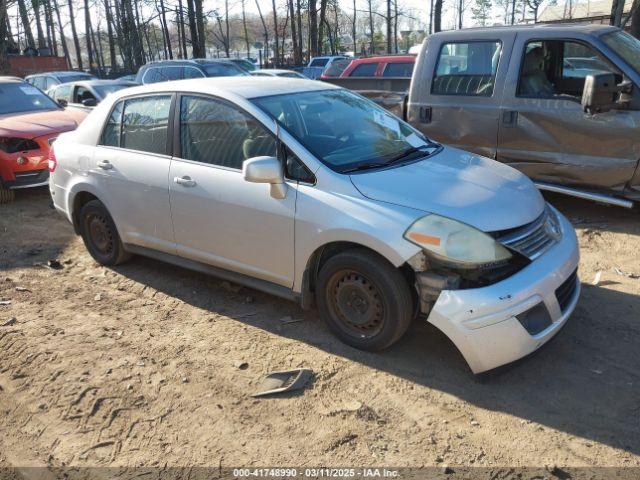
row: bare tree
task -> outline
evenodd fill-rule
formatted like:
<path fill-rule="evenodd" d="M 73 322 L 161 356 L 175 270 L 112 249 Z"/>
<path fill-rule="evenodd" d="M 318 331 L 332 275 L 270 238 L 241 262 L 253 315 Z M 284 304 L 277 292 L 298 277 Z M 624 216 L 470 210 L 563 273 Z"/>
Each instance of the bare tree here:
<path fill-rule="evenodd" d="M 9 73 L 10 67 L 7 54 L 8 52 L 9 37 L 8 32 L 8 16 L 6 0 L 0 0 L 0 74 L 5 74 Z"/>
<path fill-rule="evenodd" d="M 23 29 L 25 33 L 27 46 L 35 47 L 35 43 L 32 31 L 30 25 L 30 21 L 25 4 L 25 0 L 18 0 L 18 7 L 19 13 L 22 23 Z"/>
<path fill-rule="evenodd" d="M 243 34 L 246 50 L 247 58 L 251 57 L 250 56 L 250 46 L 247 26 L 246 17 L 246 3 L 245 5 L 246 0 L 241 0 L 242 12 L 242 18 Z"/>
<path fill-rule="evenodd" d="M 41 14 L 40 10 L 41 4 L 40 0 L 32 0 L 32 6 L 35 17 L 36 22 L 37 34 L 37 40 L 38 48 L 46 48 L 47 44 L 42 26 L 41 19 Z"/>
<path fill-rule="evenodd" d="M 275 42 L 274 61 L 276 68 L 279 62 L 278 60 L 279 52 L 279 43 L 278 24 L 276 4 L 276 0 L 272 0 L 273 18 L 274 26 Z"/>
<path fill-rule="evenodd" d="M 65 34 L 64 34 L 59 7 L 57 0 L 52 0 L 53 4 L 53 9 L 56 15 L 57 23 L 59 30 L 61 43 L 64 55 L 68 64 L 71 65 L 71 59 Z"/>
<path fill-rule="evenodd" d="M 433 16 L 433 32 L 436 33 L 441 31 L 442 19 L 442 14 L 443 0 L 435 0 Z"/>
<path fill-rule="evenodd" d="M 81 52 L 79 37 L 78 38 L 75 22 L 75 16 L 73 8 L 73 0 L 68 0 L 69 18 L 76 55 L 77 66 L 79 69 L 83 69 L 82 55 Z"/>
<path fill-rule="evenodd" d="M 262 24 L 264 37 L 264 59 L 265 65 L 268 60 L 269 38 L 268 29 L 263 15 L 260 7 L 259 0 L 255 0 L 256 5 L 258 10 L 259 17 Z"/>

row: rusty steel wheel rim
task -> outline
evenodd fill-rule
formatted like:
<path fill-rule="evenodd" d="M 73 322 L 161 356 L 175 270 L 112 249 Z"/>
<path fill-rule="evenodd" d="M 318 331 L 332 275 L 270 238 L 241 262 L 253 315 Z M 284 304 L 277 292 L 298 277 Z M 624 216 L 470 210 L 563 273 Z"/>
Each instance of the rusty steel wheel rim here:
<path fill-rule="evenodd" d="M 102 215 L 96 214 L 92 214 L 87 217 L 86 223 L 89 236 L 94 247 L 102 254 L 108 255 L 112 253 L 114 248 L 114 238 L 106 218 Z"/>
<path fill-rule="evenodd" d="M 359 272 L 348 270 L 342 270 L 332 276 L 329 283 L 329 304 L 333 314 L 338 321 L 339 327 L 347 334 L 362 339 L 371 338 L 377 335 L 383 328 L 384 308 L 381 295 L 376 285 Z"/>

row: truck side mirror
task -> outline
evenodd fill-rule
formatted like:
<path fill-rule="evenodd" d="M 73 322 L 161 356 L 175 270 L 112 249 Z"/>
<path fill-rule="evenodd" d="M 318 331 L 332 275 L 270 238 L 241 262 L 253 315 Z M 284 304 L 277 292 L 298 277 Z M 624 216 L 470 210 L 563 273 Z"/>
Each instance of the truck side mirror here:
<path fill-rule="evenodd" d="M 620 90 L 617 84 L 614 73 L 606 73 L 602 72 L 586 76 L 584 85 L 584 89 L 581 102 L 583 109 L 586 113 L 593 114 L 606 112 L 612 109 L 617 102 L 617 97 Z"/>

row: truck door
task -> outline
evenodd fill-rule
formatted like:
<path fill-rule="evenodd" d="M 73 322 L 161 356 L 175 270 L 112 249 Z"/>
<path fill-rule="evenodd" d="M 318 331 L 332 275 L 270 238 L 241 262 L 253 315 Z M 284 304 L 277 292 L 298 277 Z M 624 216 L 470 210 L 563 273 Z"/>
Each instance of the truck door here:
<path fill-rule="evenodd" d="M 428 136 L 437 141 L 493 158 L 496 153 L 501 100 L 511 47 L 515 33 L 496 30 L 483 32 L 440 34 L 431 38 L 421 56 L 412 80 L 409 108 L 409 121 Z"/>
<path fill-rule="evenodd" d="M 637 140 L 640 112 L 629 109 L 617 109 L 591 116 L 583 112 L 581 101 L 585 76 L 599 72 L 613 72 L 621 82 L 623 73 L 599 51 L 587 35 L 573 34 L 571 38 L 559 37 L 557 33 L 541 31 L 518 34 L 515 42 L 505 89 L 500 121 L 497 159 L 519 169 L 536 181 L 611 191 L 622 193 L 633 174 L 640 156 L 640 144 Z"/>

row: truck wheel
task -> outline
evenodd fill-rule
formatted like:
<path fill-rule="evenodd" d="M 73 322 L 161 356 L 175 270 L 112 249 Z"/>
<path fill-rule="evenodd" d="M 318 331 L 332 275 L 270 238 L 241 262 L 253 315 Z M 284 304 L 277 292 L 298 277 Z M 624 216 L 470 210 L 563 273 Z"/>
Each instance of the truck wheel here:
<path fill-rule="evenodd" d="M 91 200 L 82 207 L 79 214 L 79 220 L 80 232 L 86 247 L 93 258 L 99 263 L 103 265 L 110 266 L 121 264 L 130 258 L 132 255 L 125 251 L 123 245 L 112 218 L 104 205 L 99 200 Z"/>
<path fill-rule="evenodd" d="M 14 190 L 12 190 L 2 185 L 0 185 L 0 204 L 4 204 L 12 202 L 15 199 L 15 195 Z"/>
<path fill-rule="evenodd" d="M 331 257 L 322 267 L 318 277 L 316 292 L 320 314 L 334 334 L 345 343 L 359 349 L 375 351 L 385 349 L 400 339 L 407 329 L 413 317 L 413 302 L 409 286 L 401 273 L 385 260 L 377 255 L 364 249 L 351 249 Z"/>

